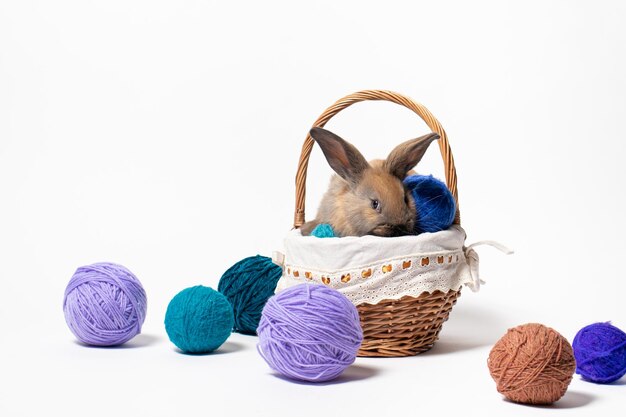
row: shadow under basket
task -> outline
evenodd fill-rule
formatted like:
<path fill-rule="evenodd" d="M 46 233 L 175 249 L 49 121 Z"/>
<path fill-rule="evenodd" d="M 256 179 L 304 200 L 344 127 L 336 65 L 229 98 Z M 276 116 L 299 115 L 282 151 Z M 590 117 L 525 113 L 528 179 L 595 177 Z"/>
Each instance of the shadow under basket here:
<path fill-rule="evenodd" d="M 285 240 L 284 272 L 276 290 L 303 283 L 328 285 L 345 294 L 356 306 L 359 313 L 364 338 L 358 355 L 365 357 L 399 357 L 416 355 L 432 348 L 459 295 L 462 284 L 466 283 L 469 275 L 464 250 L 465 233 L 460 226 L 456 171 L 446 132 L 430 112 L 423 106 L 400 94 L 382 90 L 365 90 L 344 97 L 328 108 L 312 126 L 322 127 L 337 113 L 357 102 L 372 100 L 388 101 L 404 106 L 419 115 L 432 131 L 440 135 L 438 142 L 445 168 L 446 184 L 457 202 L 457 210 L 453 226 L 447 231 L 410 236 L 384 238 L 371 236 L 322 239 L 302 235 L 294 229 Z M 306 175 L 310 154 L 315 142 L 307 133 L 300 157 L 296 179 L 296 204 L 294 226 L 297 230 L 305 221 Z M 346 264 L 331 260 L 342 257 Z M 368 247 L 373 255 L 368 257 Z M 381 253 L 381 245 L 386 247 Z"/>

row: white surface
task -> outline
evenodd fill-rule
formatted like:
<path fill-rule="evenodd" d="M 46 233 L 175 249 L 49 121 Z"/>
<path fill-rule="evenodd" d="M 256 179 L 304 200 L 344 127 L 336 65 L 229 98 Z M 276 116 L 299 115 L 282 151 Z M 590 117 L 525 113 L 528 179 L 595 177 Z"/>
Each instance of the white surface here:
<path fill-rule="evenodd" d="M 626 71 L 626 6 L 620 1 L 587 2 L 571 1 L 341 2 L 84 1 L 0 1 L 0 277 L 1 281 L 0 408 L 1 416 L 64 415 L 127 415 L 146 416 L 239 415 L 380 415 L 463 415 L 552 415 L 552 409 L 519 406 L 502 400 L 487 372 L 486 359 L 491 345 L 510 327 L 532 321 L 552 326 L 571 340 L 578 329 L 591 322 L 610 320 L 625 329 L 623 253 L 626 249 L 625 157 Z M 469 240 L 496 239 L 517 251 L 509 257 L 481 247 L 481 274 L 488 282 L 478 295 L 465 290 L 432 352 L 406 359 L 359 359 L 338 383 L 316 386 L 288 382 L 273 375 L 254 349 L 254 338 L 234 335 L 216 355 L 195 357 L 178 354 L 166 338 L 162 322 L 169 299 L 182 288 L 197 284 L 216 286 L 222 271 L 241 258 L 278 249 L 291 224 L 294 197 L 293 182 L 301 143 L 313 120 L 334 100 L 364 87 L 397 90 L 425 104 L 440 120 L 449 134 L 458 168 L 462 220 Z M 144 334 L 122 349 L 89 349 L 76 344 L 64 321 L 61 306 L 64 287 L 77 266 L 99 261 L 121 262 L 141 278 L 150 299 Z M 327 125 L 357 145 L 368 158 L 385 156 L 397 143 L 427 131 L 411 113 L 391 104 L 367 103 L 351 108 Z M 609 386 L 590 385 L 576 376 L 566 397 L 555 405 L 561 415 L 615 415 L 626 406 L 624 380 Z M 315 149 L 309 174 L 309 215 L 313 214 L 331 171 Z M 441 175 L 441 165 L 433 146 L 418 170 Z"/>

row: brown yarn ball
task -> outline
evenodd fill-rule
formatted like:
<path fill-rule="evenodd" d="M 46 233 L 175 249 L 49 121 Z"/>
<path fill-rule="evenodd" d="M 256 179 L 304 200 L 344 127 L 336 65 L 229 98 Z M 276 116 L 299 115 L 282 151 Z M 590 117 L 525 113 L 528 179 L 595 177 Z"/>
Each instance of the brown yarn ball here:
<path fill-rule="evenodd" d="M 497 385 L 497 390 L 511 401 L 527 404 L 550 404 L 560 399 L 565 393 L 572 379 L 575 369 L 575 361 L 572 347 L 568 341 L 556 331 L 541 324 L 529 323 L 512 328 L 495 344 L 490 353 L 488 360 L 488 365 L 490 373 Z"/>

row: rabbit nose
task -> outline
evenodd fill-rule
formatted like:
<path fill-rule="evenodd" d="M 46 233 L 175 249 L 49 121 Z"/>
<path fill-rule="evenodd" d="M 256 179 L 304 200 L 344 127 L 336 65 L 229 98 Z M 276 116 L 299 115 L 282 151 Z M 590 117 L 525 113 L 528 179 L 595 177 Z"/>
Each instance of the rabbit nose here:
<path fill-rule="evenodd" d="M 392 237 L 396 237 L 405 235 L 410 234 L 405 226 L 405 225 L 393 225 L 390 229 L 390 236 Z"/>
<path fill-rule="evenodd" d="M 383 224 L 378 226 L 371 230 L 369 234 L 377 236 L 390 237 L 396 237 L 411 234 L 406 225 L 399 225 Z"/>

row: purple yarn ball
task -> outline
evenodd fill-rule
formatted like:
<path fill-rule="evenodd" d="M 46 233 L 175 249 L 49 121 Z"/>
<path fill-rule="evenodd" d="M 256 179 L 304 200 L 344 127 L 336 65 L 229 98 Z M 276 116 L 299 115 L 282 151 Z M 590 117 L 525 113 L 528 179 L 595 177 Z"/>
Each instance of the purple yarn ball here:
<path fill-rule="evenodd" d="M 83 343 L 96 346 L 113 346 L 123 344 L 141 332 L 141 327 L 145 319 L 147 307 L 146 293 L 137 277 L 124 267 L 113 263 L 97 263 L 91 265 L 79 267 L 70 280 L 65 291 L 63 307 L 66 321 L 73 334 Z"/>
<path fill-rule="evenodd" d="M 607 322 L 608 323 L 595 323 L 582 328 L 576 335 L 572 344 L 576 361 L 576 372 L 586 380 L 596 383 L 606 384 L 617 380 L 626 374 L 626 333 Z"/>
<path fill-rule="evenodd" d="M 264 307 L 257 332 L 259 339 L 257 347 L 259 352 L 272 369 L 291 379 L 315 382 L 329 381 L 337 377 L 350 365 L 354 362 L 363 338 L 357 309 L 348 298 L 336 290 L 323 285 L 300 284 L 281 291 L 269 299 Z"/>

